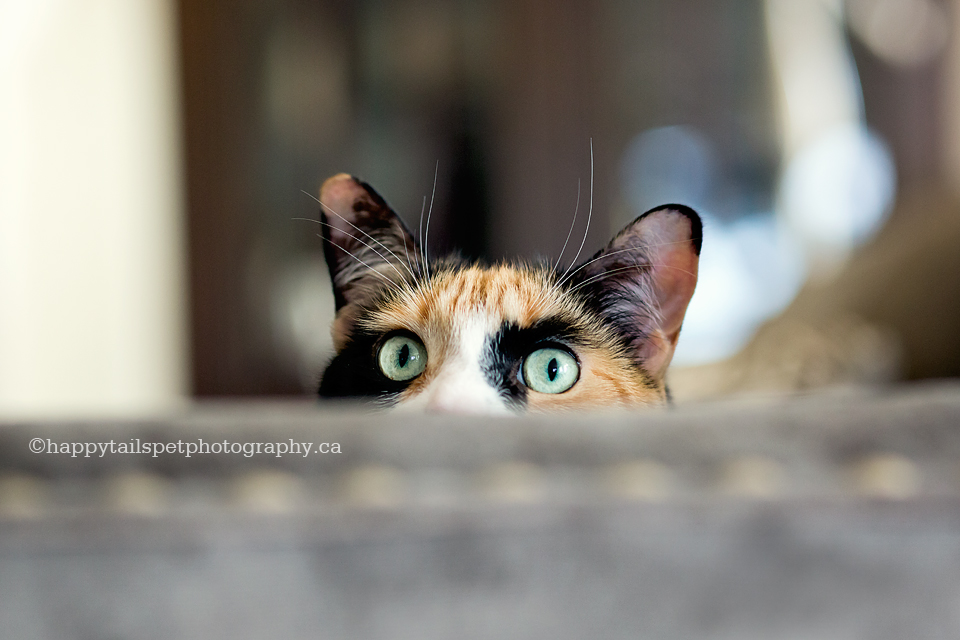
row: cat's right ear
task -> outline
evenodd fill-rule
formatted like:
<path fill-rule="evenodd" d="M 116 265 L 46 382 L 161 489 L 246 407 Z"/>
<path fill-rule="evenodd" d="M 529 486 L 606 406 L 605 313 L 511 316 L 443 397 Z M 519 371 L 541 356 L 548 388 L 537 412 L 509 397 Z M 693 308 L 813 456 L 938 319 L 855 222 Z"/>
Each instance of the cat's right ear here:
<path fill-rule="evenodd" d="M 348 174 L 339 174 L 328 179 L 322 186 L 320 192 L 322 230 L 325 257 L 330 272 L 337 312 L 350 303 L 359 303 L 386 284 L 410 277 L 419 270 L 420 251 L 416 241 L 401 219 L 369 185 Z"/>
<path fill-rule="evenodd" d="M 661 380 L 673 355 L 687 307 L 696 286 L 702 237 L 702 223 L 698 214 L 688 207 L 681 205 L 666 205 L 647 212 L 625 228 L 602 250 L 571 272 L 573 288 L 582 291 L 592 306 L 621 332 L 648 373 L 655 379 Z"/>

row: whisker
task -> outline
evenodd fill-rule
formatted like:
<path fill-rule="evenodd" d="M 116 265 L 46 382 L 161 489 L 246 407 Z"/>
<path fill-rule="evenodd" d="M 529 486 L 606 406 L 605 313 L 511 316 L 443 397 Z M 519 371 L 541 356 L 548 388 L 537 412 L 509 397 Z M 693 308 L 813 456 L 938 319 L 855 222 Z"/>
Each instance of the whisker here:
<path fill-rule="evenodd" d="M 320 234 L 317 234 L 318 237 L 339 249 L 362 265 L 372 274 L 380 278 L 392 288 L 398 294 L 404 293 L 397 283 L 394 282 L 346 249 L 338 244 Z M 348 282 L 351 278 L 347 278 Z"/>
<path fill-rule="evenodd" d="M 560 253 L 556 260 L 556 264 L 559 265 L 573 231 L 575 224 L 578 212 L 581 193 L 581 181 L 578 177 L 578 188 L 577 197 L 574 216 L 567 236 Z"/>
<path fill-rule="evenodd" d="M 567 275 L 562 277 L 557 284 L 558 286 L 569 280 L 578 272 L 591 264 L 609 257 L 619 254 L 676 244 L 684 244 L 689 242 L 689 240 L 653 243 L 649 243 L 629 248 L 602 254 L 585 262 Z"/>
<path fill-rule="evenodd" d="M 644 268 L 652 267 L 673 269 L 683 272 L 693 277 L 697 277 L 692 272 L 675 266 L 663 264 L 645 263 L 638 263 L 630 266 L 613 269 L 596 275 L 570 288 L 567 293 L 574 292 L 587 285 L 622 271 L 637 270 L 642 272 Z"/>
<path fill-rule="evenodd" d="M 407 262 L 408 269 L 413 277 L 417 287 L 421 287 L 421 283 L 417 276 L 413 274 L 412 267 L 406 242 L 406 232 L 401 237 L 404 247 L 405 255 Z"/>
<path fill-rule="evenodd" d="M 592 217 L 594 186 L 594 160 L 593 141 L 591 137 L 590 142 L 590 164 L 591 168 L 590 173 L 590 195 L 588 217 L 584 234 L 581 244 L 574 259 L 571 264 L 571 266 L 575 264 L 582 250 L 587 238 Z M 567 275 L 565 271 L 564 276 Z"/>
<path fill-rule="evenodd" d="M 418 224 L 418 234 L 419 244 L 422 250 L 424 246 L 423 241 L 423 219 L 426 208 L 426 196 L 424 196 Z M 419 271 L 423 274 L 425 265 L 423 251 L 421 251 L 420 262 L 420 267 Z M 429 278 L 429 273 L 427 273 L 425 277 Z"/>
<path fill-rule="evenodd" d="M 393 262 L 389 260 L 374 248 L 359 238 L 348 233 L 340 231 L 346 235 L 346 236 L 362 244 L 376 254 L 386 264 L 395 270 L 402 279 L 406 278 L 403 273 L 399 271 Z M 326 222 L 304 218 L 292 218 L 296 220 L 312 222 L 334 229 L 340 230 L 336 227 Z M 391 252 L 390 253 L 399 261 L 399 257 Z M 404 266 L 401 261 L 400 266 Z M 410 276 L 413 276 L 412 271 Z"/>
<path fill-rule="evenodd" d="M 378 244 L 395 258 L 402 266 L 402 262 L 400 259 L 390 248 L 385 245 L 378 239 L 361 229 L 335 211 L 333 209 L 311 194 L 303 190 L 300 191 L 314 200 L 325 209 L 339 218 L 364 235 Z M 412 269 L 409 275 L 414 276 Z M 384 259 L 383 256 L 379 256 Z"/>
<path fill-rule="evenodd" d="M 425 266 L 428 279 L 430 277 L 429 266 L 428 246 L 430 221 L 432 213 L 436 191 L 439 163 L 438 159 L 435 168 L 435 174 L 432 191 L 426 226 L 426 230 L 423 247 Z"/>
<path fill-rule="evenodd" d="M 622 271 L 636 270 L 642 273 L 643 269 L 648 265 L 638 263 L 637 264 L 610 270 L 594 276 L 570 288 L 567 292 L 574 292 L 589 284 Z"/>

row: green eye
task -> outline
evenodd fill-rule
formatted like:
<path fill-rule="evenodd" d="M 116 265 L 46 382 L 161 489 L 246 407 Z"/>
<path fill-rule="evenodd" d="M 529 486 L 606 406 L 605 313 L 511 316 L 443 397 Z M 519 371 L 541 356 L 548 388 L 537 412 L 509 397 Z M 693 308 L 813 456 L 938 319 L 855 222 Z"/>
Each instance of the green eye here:
<path fill-rule="evenodd" d="M 407 336 L 394 336 L 385 341 L 380 349 L 378 357 L 380 368 L 384 375 L 393 380 L 400 381 L 410 380 L 418 376 L 425 370 L 427 355 L 425 347 L 417 339 Z"/>
<path fill-rule="evenodd" d="M 522 366 L 523 383 L 534 390 L 543 393 L 557 394 L 565 392 L 573 386 L 578 380 L 580 371 L 579 364 L 572 354 L 564 350 L 555 348 L 543 348 L 530 353 L 525 359 Z"/>

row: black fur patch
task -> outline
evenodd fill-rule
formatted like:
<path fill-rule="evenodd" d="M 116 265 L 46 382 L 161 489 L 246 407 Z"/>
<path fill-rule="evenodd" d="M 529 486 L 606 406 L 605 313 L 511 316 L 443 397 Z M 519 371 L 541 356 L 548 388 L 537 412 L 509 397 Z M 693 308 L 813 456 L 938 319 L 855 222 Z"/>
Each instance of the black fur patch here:
<path fill-rule="evenodd" d="M 496 334 L 488 338 L 481 360 L 481 368 L 485 376 L 508 402 L 518 408 L 524 408 L 527 402 L 527 387 L 521 382 L 520 371 L 524 358 L 537 349 L 554 346 L 569 350 L 576 356 L 575 352 L 571 347 L 584 343 L 578 331 L 571 323 L 558 318 L 548 318 L 535 323 L 532 327 L 522 328 L 512 323 L 504 323 Z"/>
<path fill-rule="evenodd" d="M 610 278 L 605 282 L 592 283 L 573 292 L 583 303 L 585 307 L 595 314 L 602 322 L 612 328 L 620 339 L 622 347 L 628 352 L 635 352 L 635 345 L 648 337 L 643 327 L 647 324 L 652 324 L 653 312 L 648 301 L 639 298 L 630 286 L 614 278 Z M 612 310 L 627 300 L 631 301 L 632 305 L 629 309 L 617 312 Z"/>
<path fill-rule="evenodd" d="M 358 397 L 379 398 L 389 402 L 407 387 L 413 380 L 395 381 L 385 376 L 381 371 L 378 360 L 379 349 L 385 339 L 397 334 L 395 332 L 385 335 L 357 331 L 352 334 L 349 342 L 332 360 L 323 373 L 318 392 L 320 397 L 331 398 Z"/>

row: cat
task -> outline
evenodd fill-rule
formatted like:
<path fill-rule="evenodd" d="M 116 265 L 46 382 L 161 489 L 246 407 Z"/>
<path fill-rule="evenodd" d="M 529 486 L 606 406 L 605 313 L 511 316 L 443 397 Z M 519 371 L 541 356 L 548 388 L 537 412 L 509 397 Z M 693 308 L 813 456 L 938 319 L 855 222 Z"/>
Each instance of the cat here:
<path fill-rule="evenodd" d="M 562 271 L 547 264 L 516 263 L 487 266 L 454 259 L 428 260 L 424 250 L 400 218 L 370 186 L 346 173 L 327 179 L 320 192 L 324 251 L 332 282 L 336 309 L 332 332 L 336 353 L 322 374 L 318 394 L 323 398 L 368 398 L 383 406 L 439 412 L 482 414 L 509 414 L 560 409 L 657 406 L 668 402 L 664 376 L 675 349 L 686 309 L 695 289 L 703 226 L 697 213 L 683 205 L 665 205 L 646 212 L 627 226 L 592 258 Z"/>

